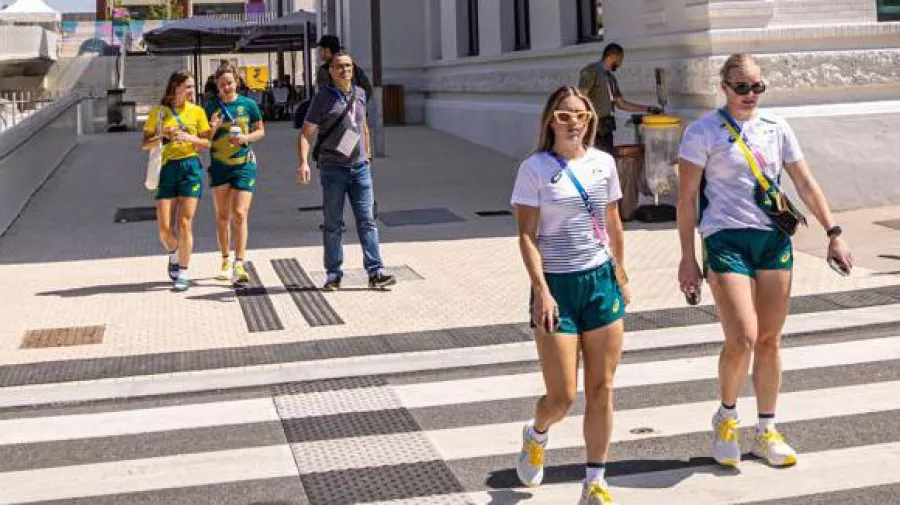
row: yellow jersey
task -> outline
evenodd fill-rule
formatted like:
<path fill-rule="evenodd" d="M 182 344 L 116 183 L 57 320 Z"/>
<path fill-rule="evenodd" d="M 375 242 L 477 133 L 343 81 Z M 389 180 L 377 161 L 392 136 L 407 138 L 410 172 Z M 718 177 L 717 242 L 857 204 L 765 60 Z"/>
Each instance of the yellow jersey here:
<path fill-rule="evenodd" d="M 162 128 L 181 129 L 194 136 L 199 136 L 208 132 L 210 127 L 205 111 L 201 107 L 190 102 L 186 102 L 182 108 L 178 109 L 161 105 L 154 106 L 150 111 L 144 127 L 145 134 L 155 135 L 160 114 L 162 118 Z M 163 147 L 162 160 L 163 164 L 173 160 L 179 160 L 200 155 L 197 150 L 191 142 L 182 142 L 170 141 L 165 143 Z"/>

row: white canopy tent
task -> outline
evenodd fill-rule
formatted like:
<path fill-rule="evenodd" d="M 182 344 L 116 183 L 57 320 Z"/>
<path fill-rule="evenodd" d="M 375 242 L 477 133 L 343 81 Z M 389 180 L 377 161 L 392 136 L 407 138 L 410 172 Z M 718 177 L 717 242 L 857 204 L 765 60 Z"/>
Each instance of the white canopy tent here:
<path fill-rule="evenodd" d="M 18 0 L 1 11 L 0 12 L 0 21 L 23 23 L 59 23 L 61 20 L 61 13 L 49 6 L 42 0 Z"/>

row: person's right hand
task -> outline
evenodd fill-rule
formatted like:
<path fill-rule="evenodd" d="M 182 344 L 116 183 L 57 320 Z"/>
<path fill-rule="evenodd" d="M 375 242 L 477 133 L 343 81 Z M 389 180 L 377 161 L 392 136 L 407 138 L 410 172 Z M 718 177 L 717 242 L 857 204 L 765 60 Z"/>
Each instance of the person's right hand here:
<path fill-rule="evenodd" d="M 311 171 L 308 163 L 303 163 L 298 166 L 297 172 L 297 183 L 303 185 L 309 185 L 311 178 Z"/>
<path fill-rule="evenodd" d="M 663 113 L 663 109 L 658 106 L 652 105 L 648 107 L 648 110 L 649 114 L 656 115 L 661 114 Z"/>
<path fill-rule="evenodd" d="M 557 304 L 548 288 L 534 288 L 534 303 L 532 317 L 532 322 L 542 330 L 542 332 L 550 334 L 554 333 L 558 325 L 559 317 L 559 312 Z"/>
<path fill-rule="evenodd" d="M 694 292 L 699 294 L 701 290 L 702 273 L 696 259 L 692 257 L 683 257 L 680 263 L 678 273 L 678 278 L 680 290 L 684 293 Z"/>

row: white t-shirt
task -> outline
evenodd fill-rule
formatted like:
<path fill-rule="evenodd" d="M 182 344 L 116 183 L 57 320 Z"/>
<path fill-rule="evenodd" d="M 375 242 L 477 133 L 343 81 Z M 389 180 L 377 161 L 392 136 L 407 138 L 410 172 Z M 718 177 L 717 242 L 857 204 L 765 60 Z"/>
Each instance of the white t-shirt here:
<path fill-rule="evenodd" d="M 543 270 L 547 273 L 566 273 L 594 269 L 611 259 L 609 249 L 595 237 L 593 223 L 580 194 L 567 174 L 549 153 L 541 152 L 527 157 L 519 167 L 511 201 L 514 204 L 540 208 L 540 222 L 538 236 L 538 247 L 542 258 Z M 609 154 L 590 147 L 582 158 L 569 161 L 569 166 L 583 187 L 589 194 L 602 225 L 606 227 L 606 208 L 608 203 L 621 199 L 622 194 L 614 160 Z"/>
<path fill-rule="evenodd" d="M 703 193 L 709 203 L 701 217 L 699 228 L 702 236 L 707 237 L 718 231 L 726 229 L 772 229 L 771 220 L 760 210 L 755 201 L 754 190 L 758 183 L 751 171 L 747 159 L 722 122 L 718 112 L 714 111 L 705 115 L 688 126 L 683 136 L 678 156 L 704 169 L 705 188 Z M 760 112 L 752 119 L 743 123 L 738 121 L 742 135 L 750 149 L 761 154 L 766 162 L 760 169 L 772 180 L 780 181 L 784 164 L 796 162 L 804 158 L 794 133 L 787 122 L 768 113 Z"/>

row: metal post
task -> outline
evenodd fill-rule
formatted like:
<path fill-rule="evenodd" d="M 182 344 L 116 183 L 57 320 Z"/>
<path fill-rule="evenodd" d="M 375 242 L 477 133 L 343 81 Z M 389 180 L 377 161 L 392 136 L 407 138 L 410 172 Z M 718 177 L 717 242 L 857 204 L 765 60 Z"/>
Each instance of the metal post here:
<path fill-rule="evenodd" d="M 373 148 L 376 157 L 385 157 L 385 145 L 383 115 L 382 61 L 381 46 L 381 0 L 371 0 L 371 41 L 372 63 L 373 68 L 372 75 L 374 110 L 374 116 L 371 121 Z"/>
<path fill-rule="evenodd" d="M 305 25 L 304 40 L 304 79 L 305 89 L 304 98 L 307 99 L 312 96 L 313 81 L 312 70 L 312 47 L 314 41 L 311 35 L 311 22 L 307 21 Z"/>

